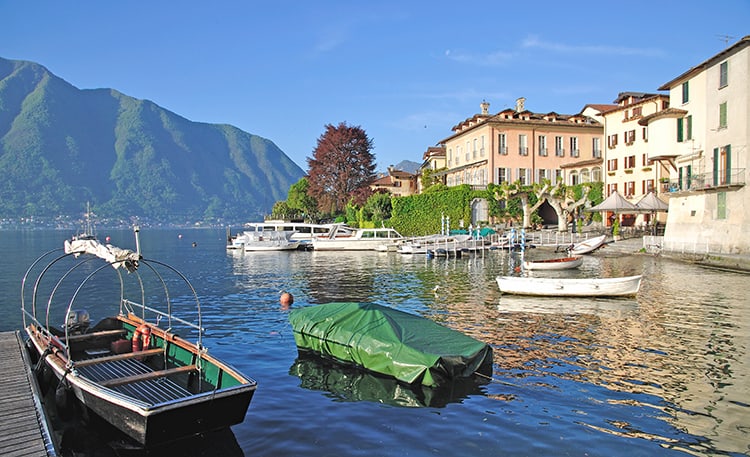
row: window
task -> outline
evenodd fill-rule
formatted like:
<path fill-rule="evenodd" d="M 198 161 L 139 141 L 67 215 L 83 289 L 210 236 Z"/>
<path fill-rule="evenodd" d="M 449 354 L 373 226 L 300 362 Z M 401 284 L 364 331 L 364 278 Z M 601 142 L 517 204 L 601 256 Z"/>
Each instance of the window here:
<path fill-rule="evenodd" d="M 471 151 L 471 145 L 469 141 L 466 141 L 465 148 L 465 158 L 466 162 L 469 162 L 470 161 Z"/>
<path fill-rule="evenodd" d="M 713 167 L 713 185 L 716 186 L 730 184 L 731 182 L 731 145 L 727 145 L 720 148 L 714 148 Z"/>
<path fill-rule="evenodd" d="M 498 153 L 502 155 L 506 155 L 508 154 L 507 145 L 507 139 L 506 135 L 507 134 L 502 133 L 498 134 Z"/>
<path fill-rule="evenodd" d="M 528 148 L 527 135 L 523 134 L 519 134 L 519 155 L 526 156 L 528 155 Z"/>
<path fill-rule="evenodd" d="M 644 167 L 648 166 L 648 155 L 644 153 L 643 155 L 642 153 L 642 166 Z"/>
<path fill-rule="evenodd" d="M 477 138 L 474 138 L 473 141 L 472 158 L 475 159 L 477 158 L 477 149 L 478 142 Z"/>
<path fill-rule="evenodd" d="M 642 181 L 642 194 L 646 194 L 650 192 L 654 191 L 654 180 L 652 179 L 649 179 Z"/>
<path fill-rule="evenodd" d="M 608 148 L 612 149 L 615 148 L 618 143 L 618 134 L 613 134 L 608 137 Z"/>
<path fill-rule="evenodd" d="M 685 118 L 686 122 L 686 135 L 685 139 L 687 140 L 691 140 L 692 138 L 692 115 L 689 115 Z"/>
<path fill-rule="evenodd" d="M 537 183 L 541 183 L 546 179 L 548 179 L 548 170 L 544 169 L 538 169 L 537 172 Z"/>
<path fill-rule="evenodd" d="M 497 184 L 501 184 L 506 182 L 510 182 L 511 178 L 510 174 L 511 170 L 508 168 L 496 168 L 496 180 Z"/>
<path fill-rule="evenodd" d="M 555 169 L 554 172 L 554 177 L 555 179 L 553 184 L 555 184 L 562 181 L 563 179 L 562 169 Z"/>
<path fill-rule="evenodd" d="M 645 141 L 643 142 L 648 142 L 648 132 L 647 127 L 642 127 L 642 139 Z"/>
<path fill-rule="evenodd" d="M 615 171 L 619 168 L 617 167 L 618 163 L 618 159 L 616 158 L 612 159 L 607 160 L 607 171 Z"/>
<path fill-rule="evenodd" d="M 541 156 L 547 156 L 547 151 L 546 136 L 541 134 L 538 138 L 538 155 Z"/>
<path fill-rule="evenodd" d="M 569 177 L 569 185 L 573 186 L 579 184 L 579 177 L 576 171 L 571 171 Z"/>
<path fill-rule="evenodd" d="M 727 87 L 728 83 L 728 63 L 727 61 L 720 63 L 720 69 L 719 88 Z"/>
<path fill-rule="evenodd" d="M 562 136 L 556 136 L 555 139 L 555 152 L 556 156 L 560 157 L 564 157 L 564 153 L 563 138 Z"/>
<path fill-rule="evenodd" d="M 593 156 L 595 158 L 600 158 L 602 157 L 601 146 L 601 139 L 597 137 L 595 137 L 592 142 Z"/>
<path fill-rule="evenodd" d="M 726 219 L 726 192 L 717 192 L 717 219 Z"/>
<path fill-rule="evenodd" d="M 576 137 L 571 137 L 570 140 L 570 145 L 571 151 L 570 153 L 571 157 L 579 157 L 578 138 Z"/>
<path fill-rule="evenodd" d="M 642 107 L 640 106 L 633 108 L 633 117 L 641 117 L 642 115 Z"/>
<path fill-rule="evenodd" d="M 624 137 L 625 135 L 625 141 L 627 145 L 630 145 L 634 143 L 636 135 L 635 134 L 635 130 L 631 130 L 626 132 L 625 131 Z"/>
<path fill-rule="evenodd" d="M 624 168 L 626 169 L 630 169 L 635 168 L 636 164 L 636 157 L 637 156 L 634 155 L 630 156 L 624 157 Z"/>
<path fill-rule="evenodd" d="M 461 146 L 457 146 L 456 149 L 455 164 L 458 165 L 459 165 L 460 161 L 461 151 Z"/>
<path fill-rule="evenodd" d="M 485 155 L 485 139 L 484 135 L 480 137 L 480 157 L 484 157 Z"/>
<path fill-rule="evenodd" d="M 594 167 L 591 172 L 591 178 L 593 182 L 600 182 L 602 179 L 602 175 L 601 168 L 597 167 Z"/>
<path fill-rule="evenodd" d="M 517 171 L 517 178 L 521 185 L 526 185 L 530 184 L 529 182 L 529 178 L 528 174 L 529 170 L 525 168 L 518 168 Z"/>
<path fill-rule="evenodd" d="M 684 120 L 683 118 L 679 118 L 678 120 L 677 118 L 677 142 L 683 142 L 684 140 L 684 135 L 683 130 L 684 132 L 683 123 L 684 125 Z"/>
<path fill-rule="evenodd" d="M 447 164 L 449 168 L 452 164 L 452 154 L 453 156 L 452 150 L 450 147 L 448 150 L 447 159 Z"/>
<path fill-rule="evenodd" d="M 686 82 L 682 84 L 682 103 L 685 104 L 689 102 L 689 83 L 687 80 Z"/>
<path fill-rule="evenodd" d="M 726 102 L 719 104 L 719 127 L 720 129 L 727 128 L 727 102 Z"/>

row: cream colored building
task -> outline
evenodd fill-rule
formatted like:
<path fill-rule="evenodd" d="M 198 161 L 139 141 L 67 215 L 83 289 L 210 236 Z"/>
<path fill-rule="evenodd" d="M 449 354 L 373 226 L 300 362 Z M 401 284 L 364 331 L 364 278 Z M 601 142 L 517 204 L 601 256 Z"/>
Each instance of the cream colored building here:
<path fill-rule="evenodd" d="M 671 108 L 642 120 L 649 130 L 648 156 L 669 166 L 670 179 L 666 188 L 670 197 L 664 244 L 665 249 L 726 253 L 750 253 L 750 192 L 746 186 L 748 174 L 748 143 L 750 139 L 750 36 L 746 36 L 738 42 L 666 83 L 658 90 L 669 90 Z"/>
<path fill-rule="evenodd" d="M 422 179 L 423 174 L 428 171 L 433 174 L 446 168 L 446 155 L 445 148 L 441 146 L 436 146 L 434 147 L 429 147 L 423 155 L 423 161 L 417 173 L 417 193 L 421 193 L 424 189 Z M 440 177 L 440 181 L 444 183 L 444 175 Z"/>
<path fill-rule="evenodd" d="M 582 114 L 568 115 L 551 112 L 545 114 L 532 112 L 525 109 L 525 98 L 519 98 L 514 109 L 506 109 L 494 115 L 489 114 L 489 103 L 484 102 L 480 105 L 481 112 L 453 127 L 454 134 L 438 143 L 444 146 L 446 157 L 445 185 L 450 186 L 468 184 L 477 188 L 484 188 L 490 183 L 498 184 L 519 181 L 523 184 L 529 185 L 547 179 L 554 183 L 565 178 L 563 165 L 579 162 L 588 162 L 602 157 L 603 125 L 591 117 Z M 580 180 L 582 175 L 590 180 L 597 165 L 595 161 L 586 170 L 576 170 L 576 179 Z"/>
<path fill-rule="evenodd" d="M 634 204 L 650 192 L 654 192 L 664 201 L 659 184 L 660 177 L 668 176 L 668 170 L 663 162 L 652 160 L 649 156 L 649 144 L 651 140 L 648 127 L 639 123 L 642 119 L 663 111 L 670 107 L 668 95 L 633 92 L 624 92 L 619 94 L 613 107 L 602 112 L 604 127 L 605 145 L 604 164 L 605 168 L 604 179 L 604 197 L 607 197 L 616 191 Z M 653 222 L 651 213 L 643 214 L 623 214 L 619 216 L 623 226 L 634 226 L 646 225 Z M 663 213 L 657 213 L 657 218 L 664 222 L 666 218 Z"/>

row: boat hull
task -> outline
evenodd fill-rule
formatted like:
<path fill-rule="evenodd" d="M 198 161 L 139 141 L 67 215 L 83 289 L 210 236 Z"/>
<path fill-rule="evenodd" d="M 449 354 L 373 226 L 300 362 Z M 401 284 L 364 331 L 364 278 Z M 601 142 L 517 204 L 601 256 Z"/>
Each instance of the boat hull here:
<path fill-rule="evenodd" d="M 538 261 L 524 261 L 524 268 L 528 270 L 561 270 L 577 268 L 583 264 L 583 257 L 577 256 L 575 257 L 569 257 L 557 259 L 553 259 Z"/>
<path fill-rule="evenodd" d="M 569 253 L 576 256 L 590 253 L 601 247 L 604 243 L 606 238 L 605 234 L 600 236 L 595 237 L 576 244 L 569 250 Z"/>
<path fill-rule="evenodd" d="M 641 275 L 627 277 L 611 278 L 547 278 L 500 276 L 496 278 L 500 291 L 505 294 L 551 296 L 572 296 L 605 297 L 628 296 L 636 295 L 640 287 Z"/>
<path fill-rule="evenodd" d="M 243 422 L 256 388 L 255 380 L 238 380 L 239 385 L 174 398 L 175 394 L 168 391 L 167 379 L 150 382 L 133 383 L 128 386 L 128 391 L 105 387 L 94 379 L 81 368 L 68 369 L 69 364 L 59 351 L 48 352 L 49 344 L 34 327 L 30 326 L 25 330 L 34 350 L 33 359 L 44 357 L 43 364 L 53 373 L 60 388 L 65 389 L 63 394 L 68 399 L 76 401 L 82 406 L 122 432 L 144 448 L 154 447 L 201 433 L 225 428 Z M 149 396 L 160 396 L 166 400 L 157 403 L 145 401 L 128 393 L 138 389 L 148 392 Z M 205 366 L 217 367 L 222 363 L 203 355 Z M 237 376 L 227 370 L 222 376 Z"/>

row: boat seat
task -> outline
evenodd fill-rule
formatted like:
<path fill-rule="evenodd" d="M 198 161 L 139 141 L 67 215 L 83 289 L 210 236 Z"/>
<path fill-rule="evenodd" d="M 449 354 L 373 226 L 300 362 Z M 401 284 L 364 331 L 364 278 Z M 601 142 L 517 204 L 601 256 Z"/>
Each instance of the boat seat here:
<path fill-rule="evenodd" d="M 135 375 L 116 378 L 100 381 L 99 384 L 105 387 L 110 387 L 110 388 L 132 383 L 151 380 L 164 377 L 175 374 L 189 372 L 198 370 L 197 365 L 188 365 L 185 366 L 168 369 L 149 372 Z"/>
<path fill-rule="evenodd" d="M 96 332 L 80 334 L 73 335 L 69 335 L 67 339 L 68 343 L 77 342 L 89 339 L 92 339 L 100 337 L 107 337 L 124 335 L 127 332 L 123 329 L 118 329 L 114 330 L 105 330 Z M 61 340 L 65 341 L 64 335 Z"/>
<path fill-rule="evenodd" d="M 164 353 L 164 348 L 155 348 L 153 349 L 149 349 L 142 351 L 119 354 L 87 359 L 76 361 L 74 365 L 77 367 L 84 367 L 92 365 L 105 363 L 114 361 L 145 357 Z"/>

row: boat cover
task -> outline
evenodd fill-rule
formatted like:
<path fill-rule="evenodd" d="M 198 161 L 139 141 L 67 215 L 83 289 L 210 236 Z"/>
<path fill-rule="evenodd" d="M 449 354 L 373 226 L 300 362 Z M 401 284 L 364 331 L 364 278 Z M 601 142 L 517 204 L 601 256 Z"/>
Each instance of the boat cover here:
<path fill-rule="evenodd" d="M 341 362 L 352 363 L 371 371 L 392 377 L 409 384 L 418 383 L 425 386 L 436 386 L 447 380 L 472 376 L 476 371 L 491 377 L 492 365 L 492 348 L 487 344 L 454 330 L 442 326 L 428 319 L 373 303 L 343 303 L 326 304 L 293 310 L 288 316 L 293 329 L 295 341 L 300 351 L 312 351 Z"/>

